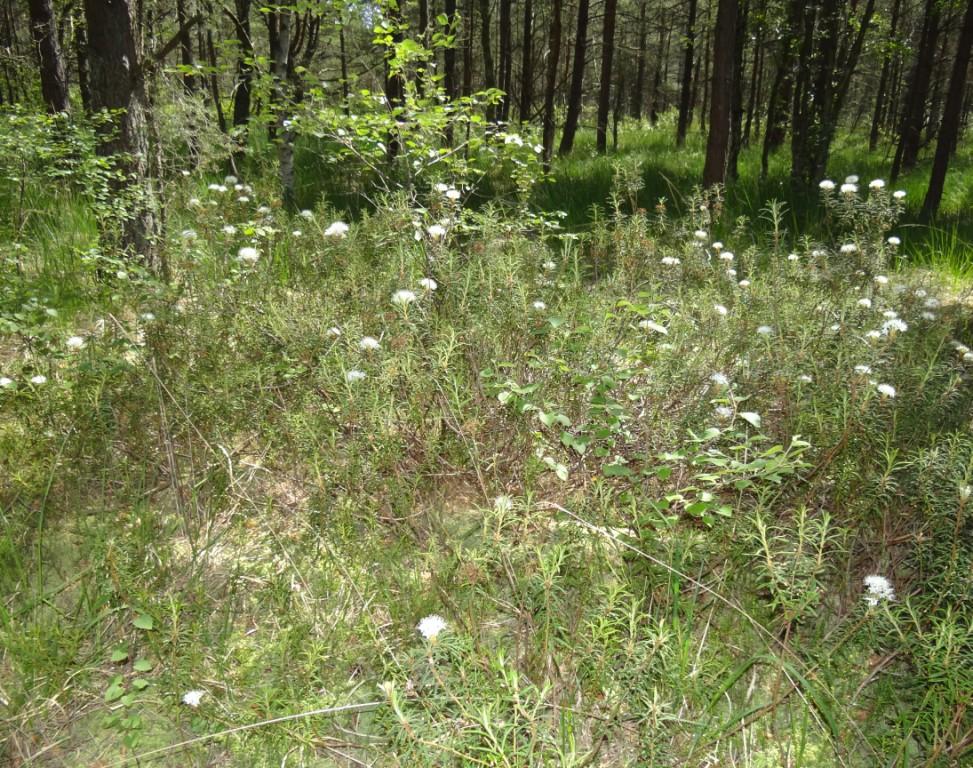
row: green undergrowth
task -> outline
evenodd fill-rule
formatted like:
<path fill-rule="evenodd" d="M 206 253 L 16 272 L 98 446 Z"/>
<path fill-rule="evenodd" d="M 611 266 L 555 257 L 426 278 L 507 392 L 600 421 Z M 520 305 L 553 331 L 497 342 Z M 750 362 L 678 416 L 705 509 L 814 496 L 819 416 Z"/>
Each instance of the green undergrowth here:
<path fill-rule="evenodd" d="M 959 765 L 969 759 L 973 678 L 973 532 L 968 506 L 973 478 L 967 285 L 901 260 L 900 206 L 887 191 L 826 198 L 827 237 L 798 237 L 771 207 L 765 229 L 711 218 L 721 201 L 694 199 L 689 217 L 642 207 L 632 172 L 615 170 L 615 200 L 584 234 L 543 236 L 516 217 L 464 210 L 445 200 L 425 212 L 393 198 L 342 233 L 328 209 L 290 216 L 258 189 L 244 201 L 189 178 L 167 211 L 169 282 L 84 244 L 47 263 L 61 238 L 54 220 L 21 237 L 33 261 L 5 262 L 0 403 L 0 588 L 0 700 L 7 758 L 30 765 L 434 766 Z M 63 227 L 89 232 L 69 215 Z"/>

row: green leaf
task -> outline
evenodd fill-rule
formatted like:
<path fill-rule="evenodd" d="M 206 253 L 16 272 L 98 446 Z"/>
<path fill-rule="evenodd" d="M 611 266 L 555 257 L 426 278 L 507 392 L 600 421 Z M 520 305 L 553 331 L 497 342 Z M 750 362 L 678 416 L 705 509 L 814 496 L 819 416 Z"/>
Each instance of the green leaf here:
<path fill-rule="evenodd" d="M 122 681 L 122 676 L 119 675 L 114 677 L 105 692 L 104 697 L 106 702 L 113 702 L 119 699 L 124 695 L 125 691 Z"/>
<path fill-rule="evenodd" d="M 135 661 L 133 668 L 135 671 L 142 672 L 147 672 L 152 670 L 153 666 L 152 662 L 150 660 L 142 658 Z"/>
<path fill-rule="evenodd" d="M 154 620 L 149 614 L 140 614 L 134 621 L 133 623 L 136 628 L 147 631 L 151 631 L 154 627 Z"/>
<path fill-rule="evenodd" d="M 603 467 L 603 472 L 606 477 L 631 477 L 634 473 L 630 468 L 622 464 L 616 464 L 609 464 Z"/>
<path fill-rule="evenodd" d="M 127 650 L 123 648 L 116 648 L 112 653 L 110 659 L 112 663 L 120 663 L 125 661 L 129 658 L 129 654 Z"/>
<path fill-rule="evenodd" d="M 149 682 L 143 678 L 137 678 L 132 681 L 132 685 L 136 690 L 141 691 L 149 686 Z"/>

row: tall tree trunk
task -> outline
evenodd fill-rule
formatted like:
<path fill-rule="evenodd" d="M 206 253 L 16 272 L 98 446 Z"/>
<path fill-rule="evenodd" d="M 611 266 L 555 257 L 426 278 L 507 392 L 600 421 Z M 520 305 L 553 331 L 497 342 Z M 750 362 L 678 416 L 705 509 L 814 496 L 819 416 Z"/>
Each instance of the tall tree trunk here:
<path fill-rule="evenodd" d="M 550 25 L 544 103 L 543 130 L 543 145 L 545 166 L 549 168 L 553 150 L 555 131 L 555 94 L 557 83 L 558 60 L 560 55 L 562 26 L 562 10 L 563 0 L 552 0 L 551 20 Z"/>
<path fill-rule="evenodd" d="M 891 171 L 891 178 L 894 182 L 903 170 L 908 171 L 915 167 L 918 159 L 922 130 L 926 116 L 926 104 L 934 63 L 940 24 L 940 3 L 936 0 L 926 0 L 923 27 L 915 64 L 911 75 L 901 121 L 899 142 Z"/>
<path fill-rule="evenodd" d="M 253 45 L 251 35 L 251 21 L 250 16 L 251 0 L 235 0 L 235 12 L 232 19 L 237 45 L 236 82 L 233 97 L 233 111 L 232 122 L 234 130 L 234 150 L 231 156 L 231 164 L 237 172 L 248 142 L 248 132 L 251 109 L 251 104 L 253 69 Z"/>
<path fill-rule="evenodd" d="M 219 86 L 218 71 L 218 62 L 213 37 L 212 27 L 208 27 L 206 31 L 206 39 L 207 45 L 208 61 L 210 68 L 209 79 L 210 91 L 215 107 L 218 125 L 222 133 L 227 133 L 227 124 L 223 108 Z"/>
<path fill-rule="evenodd" d="M 589 18 L 589 0 L 579 0 L 573 64 L 568 101 L 568 105 L 564 128 L 558 151 L 559 155 L 566 155 L 572 150 L 582 108 L 583 88 L 587 42 L 587 30 Z"/>
<path fill-rule="evenodd" d="M 475 20 L 473 12 L 473 0 L 466 0 L 465 11 L 463 17 L 464 35 L 464 62 L 462 95 L 465 97 L 471 96 L 472 91 L 474 60 L 474 48 Z"/>
<path fill-rule="evenodd" d="M 73 7 L 72 12 L 74 17 L 73 41 L 74 51 L 77 67 L 78 84 L 84 112 L 89 115 L 92 110 L 92 103 L 86 22 L 85 23 L 83 8 Z"/>
<path fill-rule="evenodd" d="M 276 113 L 273 136 L 277 146 L 278 170 L 284 204 L 293 207 L 295 194 L 293 143 L 295 137 L 288 120 L 288 74 L 290 67 L 291 38 L 293 26 L 293 12 L 288 8 L 280 7 L 266 14 L 271 58 L 270 67 L 272 79 L 272 100 Z"/>
<path fill-rule="evenodd" d="M 738 0 L 719 0 L 713 46 L 713 72 L 708 141 L 703 176 L 704 187 L 725 183 L 726 168 L 730 139 L 732 101 L 737 18 L 739 13 Z"/>
<path fill-rule="evenodd" d="M 49 112 L 54 114 L 69 110 L 69 98 L 67 78 L 56 31 L 52 0 L 29 0 L 29 10 L 32 36 L 38 56 L 42 95 Z"/>
<path fill-rule="evenodd" d="M 534 62 L 533 55 L 533 0 L 524 0 L 521 82 L 521 90 L 519 112 L 519 118 L 522 123 L 529 122 L 532 109 L 533 95 L 533 80 L 534 76 L 533 67 Z"/>
<path fill-rule="evenodd" d="M 453 102 L 458 96 L 456 49 L 455 44 L 447 46 L 444 50 L 444 88 L 448 99 Z M 456 0 L 445 0 L 444 7 L 444 13 L 452 31 L 457 23 L 456 10 Z"/>
<path fill-rule="evenodd" d="M 182 82 L 186 93 L 194 93 L 196 86 L 196 80 L 194 74 L 195 65 L 190 35 L 190 30 L 186 25 L 189 16 L 187 12 L 185 0 L 176 0 L 176 7 L 177 23 L 180 29 L 179 36 L 180 62 L 184 69 L 182 76 Z"/>
<path fill-rule="evenodd" d="M 936 216 L 941 200 L 951 155 L 958 139 L 965 95 L 973 41 L 973 0 L 968 0 L 963 20 L 948 88 L 930 179 L 921 214 L 923 220 L 928 221 Z"/>
<path fill-rule="evenodd" d="M 596 135 L 596 144 L 598 153 L 603 154 L 607 153 L 607 138 L 609 114 L 611 106 L 612 65 L 615 45 L 615 35 L 617 0 L 605 0 L 604 7 L 601 66 Z"/>
<path fill-rule="evenodd" d="M 762 150 L 761 177 L 766 178 L 768 171 L 770 154 L 784 143 L 794 95 L 795 78 L 794 65 L 801 39 L 800 32 L 803 19 L 803 0 L 790 0 L 787 7 L 787 16 L 784 28 L 780 37 L 776 71 L 769 98 L 766 129 Z"/>
<path fill-rule="evenodd" d="M 503 93 L 502 100 L 499 105 L 498 116 L 501 122 L 509 122 L 510 108 L 512 93 L 512 25 L 511 0 L 500 0 L 499 5 L 499 86 Z"/>
<path fill-rule="evenodd" d="M 343 111 L 346 117 L 350 117 L 350 105 L 349 101 L 350 91 L 347 49 L 346 43 L 345 24 L 342 18 L 339 28 L 339 50 L 342 96 L 342 105 Z"/>
<path fill-rule="evenodd" d="M 484 74 L 484 84 L 487 90 L 497 88 L 496 74 L 491 45 L 490 0 L 479 0 L 479 7 L 481 28 L 480 32 Z M 496 105 L 489 105 L 487 111 L 487 119 L 492 122 L 496 115 Z"/>
<path fill-rule="evenodd" d="M 746 110 L 746 123 L 743 131 L 742 142 L 743 147 L 749 146 L 750 138 L 755 115 L 759 110 L 758 104 L 759 100 L 759 87 L 763 65 L 763 27 L 762 20 L 758 18 L 757 23 L 757 31 L 755 36 L 752 68 L 751 69 L 749 91 Z"/>
<path fill-rule="evenodd" d="M 650 124 L 654 126 L 657 122 L 662 108 L 663 99 L 662 94 L 663 77 L 667 30 L 667 26 L 668 22 L 663 22 L 660 17 L 658 59 L 654 75 L 652 97 L 652 101 L 650 109 Z"/>
<path fill-rule="evenodd" d="M 727 160 L 727 176 L 734 181 L 738 179 L 738 160 L 742 147 L 743 103 L 744 50 L 746 41 L 750 4 L 750 0 L 742 0 L 737 20 L 734 53 L 733 76 L 733 86 L 731 112 L 731 128 L 730 147 Z"/>
<path fill-rule="evenodd" d="M 645 94 L 645 89 L 647 30 L 647 4 L 646 0 L 640 0 L 639 11 L 637 56 L 635 86 L 632 93 L 631 106 L 631 114 L 635 120 L 641 121 L 644 106 Z"/>
<path fill-rule="evenodd" d="M 878 86 L 876 93 L 874 110 L 869 137 L 869 151 L 874 152 L 877 147 L 879 140 L 887 103 L 887 92 L 894 50 L 897 40 L 897 30 L 901 4 L 901 0 L 893 0 L 890 22 L 889 35 L 886 45 Z"/>
<path fill-rule="evenodd" d="M 689 0 L 689 4 L 683 55 L 679 112 L 677 130 L 677 146 L 684 146 L 687 132 L 689 127 L 692 104 L 691 100 L 693 89 L 693 66 L 696 16 L 698 4 L 697 0 Z"/>
<path fill-rule="evenodd" d="M 149 149 L 147 126 L 147 103 L 143 63 L 139 50 L 133 8 L 128 0 L 85 0 L 85 15 L 87 28 L 93 111 L 117 111 L 119 116 L 118 130 L 102 135 L 98 154 L 113 158 L 125 175 L 119 187 L 131 197 L 130 215 L 122 222 L 122 247 L 152 263 L 158 231 L 154 195 L 148 171 Z"/>

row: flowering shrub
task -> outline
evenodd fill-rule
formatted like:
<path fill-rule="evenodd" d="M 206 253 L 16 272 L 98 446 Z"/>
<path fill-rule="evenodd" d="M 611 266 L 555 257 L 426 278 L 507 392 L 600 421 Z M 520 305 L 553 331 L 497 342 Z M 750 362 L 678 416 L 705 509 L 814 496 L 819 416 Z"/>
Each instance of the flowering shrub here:
<path fill-rule="evenodd" d="M 581 238 L 490 211 L 460 211 L 467 182 L 423 165 L 409 193 L 355 222 L 324 208 L 288 213 L 257 179 L 189 180 L 177 195 L 165 246 L 174 275 L 165 283 L 92 250 L 74 281 L 90 288 L 89 312 L 64 310 L 24 279 L 6 306 L 0 379 L 0 485 L 9 543 L 0 546 L 10 610 L 22 618 L 0 628 L 6 660 L 0 678 L 19 730 L 49 732 L 75 697 L 111 720 L 91 737 L 106 755 L 118 734 L 131 750 L 182 729 L 216 738 L 230 723 L 247 728 L 219 739 L 228 753 L 286 761 L 297 743 L 332 746 L 356 733 L 349 753 L 357 762 L 539 764 L 693 765 L 731 761 L 747 749 L 757 765 L 778 760 L 782 743 L 819 764 L 884 765 L 906 750 L 926 760 L 961 755 L 969 729 L 971 545 L 970 343 L 955 293 L 935 275 L 896 267 L 895 195 L 852 179 L 823 189 L 833 234 L 819 241 L 722 227 L 720 197 L 698 197 L 685 220 L 632 206 L 638 174 L 620 169 L 612 213 Z M 66 734 L 65 755 L 88 748 Z M 343 722 L 336 708 L 349 706 L 361 716 Z"/>

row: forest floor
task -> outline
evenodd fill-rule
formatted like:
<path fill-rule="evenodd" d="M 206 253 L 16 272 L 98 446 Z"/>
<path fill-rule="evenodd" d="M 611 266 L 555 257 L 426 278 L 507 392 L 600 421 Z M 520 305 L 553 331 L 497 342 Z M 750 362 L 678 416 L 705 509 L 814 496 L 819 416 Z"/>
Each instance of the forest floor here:
<path fill-rule="evenodd" d="M 97 230 L 70 195 L 46 192 L 4 265 L 0 346 L 0 735 L 4 757 L 14 766 L 790 766 L 963 765 L 973 753 L 973 561 L 970 284 L 962 263 L 962 228 L 921 267 L 906 221 L 921 184 L 906 179 L 904 203 L 839 148 L 834 166 L 862 176 L 857 193 L 824 195 L 813 222 L 767 205 L 747 181 L 717 212 L 677 181 L 698 163 L 698 146 L 626 175 L 584 155 L 558 167 L 549 205 L 567 211 L 568 232 L 540 239 L 533 224 L 441 198 L 421 210 L 392 206 L 339 228 L 333 208 L 287 214 L 261 184 L 186 178 L 168 212 L 170 281 L 92 249 Z M 950 189 L 946 213 L 965 210 L 971 190 L 964 178 Z M 595 217 L 585 211 L 614 192 L 618 202 Z"/>

